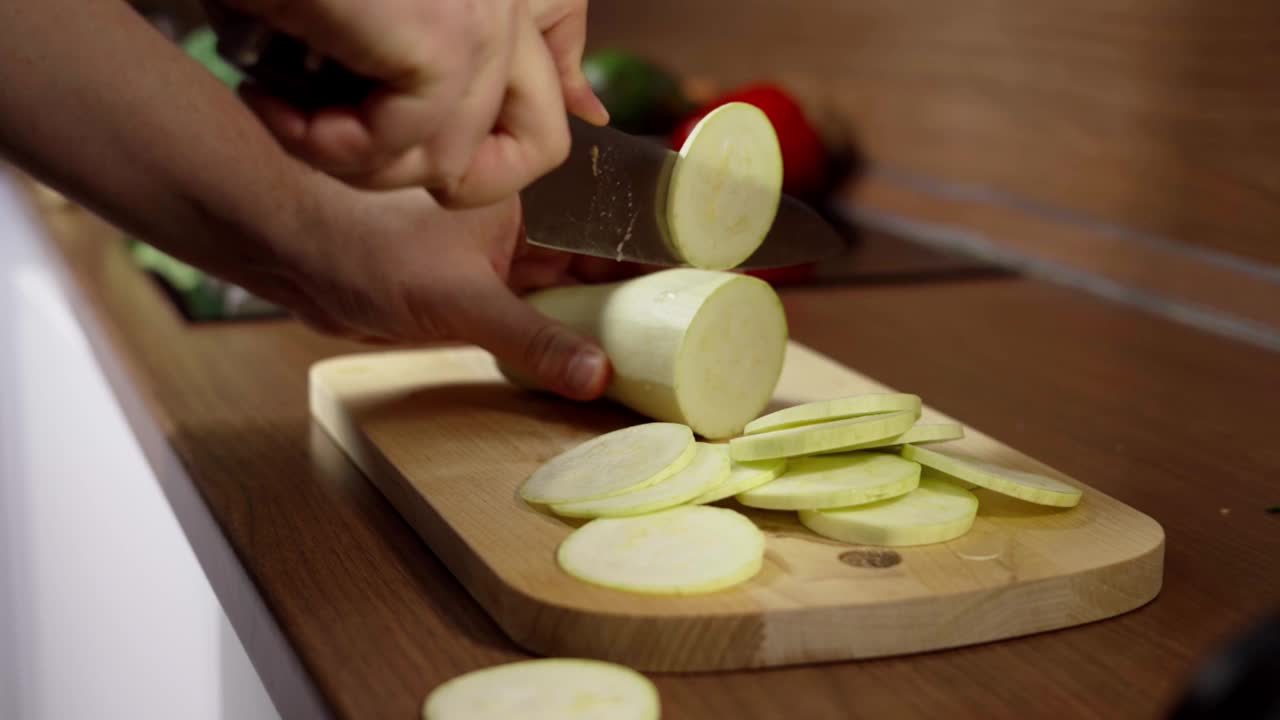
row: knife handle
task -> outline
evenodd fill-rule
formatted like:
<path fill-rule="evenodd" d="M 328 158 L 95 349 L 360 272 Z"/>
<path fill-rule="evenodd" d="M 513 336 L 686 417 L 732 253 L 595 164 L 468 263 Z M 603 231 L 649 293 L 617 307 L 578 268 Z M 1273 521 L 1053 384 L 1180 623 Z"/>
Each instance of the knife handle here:
<path fill-rule="evenodd" d="M 272 95 L 308 112 L 328 107 L 359 105 L 381 85 L 377 80 L 355 73 L 339 63 L 316 52 L 297 38 L 275 31 L 256 19 L 231 10 L 216 0 L 206 0 L 206 10 L 218 38 L 217 52 Z"/>

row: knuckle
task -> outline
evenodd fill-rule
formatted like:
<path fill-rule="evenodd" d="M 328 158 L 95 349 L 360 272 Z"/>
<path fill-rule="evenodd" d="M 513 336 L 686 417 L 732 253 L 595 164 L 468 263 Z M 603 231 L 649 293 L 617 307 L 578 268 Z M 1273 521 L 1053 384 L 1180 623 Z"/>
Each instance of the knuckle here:
<path fill-rule="evenodd" d="M 556 128 L 554 132 L 550 133 L 546 147 L 546 153 L 543 167 L 539 168 L 544 173 L 564 163 L 568 158 L 571 146 L 571 137 L 567 127 L 562 125 Z"/>

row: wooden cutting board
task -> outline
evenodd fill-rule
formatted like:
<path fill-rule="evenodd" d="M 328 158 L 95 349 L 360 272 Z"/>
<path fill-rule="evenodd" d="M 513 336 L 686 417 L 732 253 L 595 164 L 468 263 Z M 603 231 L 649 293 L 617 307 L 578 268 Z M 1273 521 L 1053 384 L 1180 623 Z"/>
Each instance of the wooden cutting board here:
<path fill-rule="evenodd" d="M 1162 528 L 1149 517 L 970 428 L 961 446 L 997 463 L 1059 476 L 1085 489 L 1082 504 L 1071 510 L 1043 508 L 979 489 L 980 513 L 970 534 L 949 543 L 893 550 L 840 544 L 812 535 L 789 513 L 753 510 L 725 501 L 755 519 L 768 536 L 765 568 L 750 582 L 712 595 L 668 598 L 630 594 L 581 583 L 560 570 L 555 561 L 556 546 L 580 522 L 561 519 L 524 504 L 516 488 L 539 464 L 588 437 L 645 420 L 608 402 L 579 404 L 516 389 L 502 381 L 488 353 L 467 348 L 373 353 L 329 359 L 311 368 L 311 413 L 390 500 L 470 592 L 516 643 L 537 654 L 602 658 L 650 671 L 706 671 L 905 654 L 991 641 L 1089 622 L 1132 610 L 1151 600 L 1161 588 L 1164 540 Z M 774 406 L 889 389 L 793 342 Z M 924 420 L 951 419 L 926 408 Z"/>

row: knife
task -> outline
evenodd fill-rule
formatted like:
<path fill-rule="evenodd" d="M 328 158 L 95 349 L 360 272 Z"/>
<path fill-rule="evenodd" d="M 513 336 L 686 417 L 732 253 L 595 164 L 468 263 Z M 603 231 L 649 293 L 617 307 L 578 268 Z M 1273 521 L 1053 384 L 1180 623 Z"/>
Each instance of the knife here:
<path fill-rule="evenodd" d="M 670 173 L 679 156 L 655 140 L 633 136 L 610 127 L 598 127 L 570 116 L 571 148 L 566 161 L 525 188 L 521 193 L 526 234 L 530 244 L 581 254 L 651 265 L 678 266 L 686 264 L 668 240 L 665 217 L 665 201 Z M 378 84 L 316 54 L 294 37 L 274 32 L 256 20 L 230 10 L 217 1 L 205 3 L 219 36 L 218 53 L 270 92 L 303 109 L 360 104 Z M 846 240 L 826 220 L 806 204 L 783 193 L 772 227 L 756 252 L 738 267 L 747 270 L 803 264 L 838 255 L 846 249 Z"/>

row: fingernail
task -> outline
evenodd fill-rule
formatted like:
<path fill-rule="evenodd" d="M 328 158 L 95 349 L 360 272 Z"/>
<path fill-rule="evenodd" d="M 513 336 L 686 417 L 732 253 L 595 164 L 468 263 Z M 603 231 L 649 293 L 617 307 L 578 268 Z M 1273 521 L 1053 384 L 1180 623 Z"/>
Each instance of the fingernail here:
<path fill-rule="evenodd" d="M 606 126 L 610 120 L 610 115 L 608 110 L 601 100 L 593 92 L 592 97 L 595 101 L 596 108 L 597 108 L 596 114 L 599 126 Z"/>
<path fill-rule="evenodd" d="M 606 361 L 604 354 L 598 348 L 579 351 L 569 363 L 567 379 L 569 390 L 575 394 L 585 396 L 592 395 L 600 383 L 600 375 L 604 372 Z"/>

